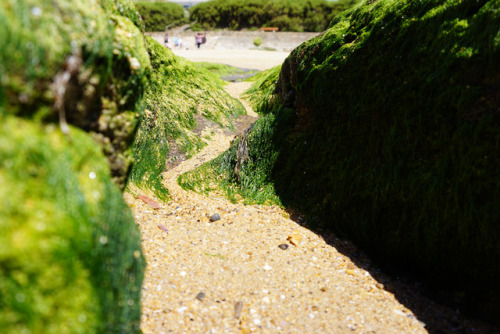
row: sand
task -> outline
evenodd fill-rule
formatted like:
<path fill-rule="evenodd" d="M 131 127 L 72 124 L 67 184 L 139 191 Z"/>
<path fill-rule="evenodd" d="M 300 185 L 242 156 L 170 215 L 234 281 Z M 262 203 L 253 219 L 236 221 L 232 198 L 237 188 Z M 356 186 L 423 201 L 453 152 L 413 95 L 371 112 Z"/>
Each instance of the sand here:
<path fill-rule="evenodd" d="M 203 47 L 199 49 L 187 49 L 173 48 L 172 51 L 177 55 L 194 62 L 210 62 L 229 65 L 241 68 L 265 70 L 281 64 L 289 54 L 288 52 L 252 50 L 234 50 L 212 49 L 204 49 Z"/>

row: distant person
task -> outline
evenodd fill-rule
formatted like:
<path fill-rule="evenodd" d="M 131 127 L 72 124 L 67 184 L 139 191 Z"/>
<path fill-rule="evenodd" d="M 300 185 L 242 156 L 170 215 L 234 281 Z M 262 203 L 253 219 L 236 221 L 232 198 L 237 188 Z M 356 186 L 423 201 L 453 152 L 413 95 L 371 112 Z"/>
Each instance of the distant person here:
<path fill-rule="evenodd" d="M 174 47 L 178 47 L 178 40 L 177 36 L 174 36 Z"/>
<path fill-rule="evenodd" d="M 164 40 L 164 46 L 168 47 L 169 38 L 168 33 L 165 33 Z"/>
<path fill-rule="evenodd" d="M 181 37 L 179 37 L 178 42 L 179 49 L 180 48 L 182 48 L 183 41 Z"/>
<path fill-rule="evenodd" d="M 203 44 L 203 40 L 204 34 L 200 33 L 197 33 L 195 37 L 197 47 L 200 48 L 201 44 Z"/>

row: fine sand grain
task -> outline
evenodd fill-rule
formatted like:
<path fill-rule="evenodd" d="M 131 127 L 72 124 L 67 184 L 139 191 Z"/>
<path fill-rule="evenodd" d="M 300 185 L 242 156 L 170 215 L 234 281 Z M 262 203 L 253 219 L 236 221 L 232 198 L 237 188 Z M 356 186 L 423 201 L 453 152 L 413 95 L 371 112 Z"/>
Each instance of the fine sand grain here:
<path fill-rule="evenodd" d="M 164 184 L 171 191 L 172 199 L 157 210 L 129 193 L 124 194 L 132 209 L 142 236 L 142 247 L 148 263 L 142 293 L 142 329 L 144 333 L 341 333 L 427 333 L 425 325 L 414 312 L 398 301 L 387 286 L 396 286 L 377 269 L 350 243 L 341 241 L 329 233 L 316 234 L 293 221 L 287 212 L 275 206 L 233 204 L 224 198 L 215 196 L 207 197 L 182 190 L 177 183 L 178 176 L 217 156 L 227 148 L 234 135 L 218 130 L 212 141 L 199 154 L 164 173 Z M 428 315 L 426 319 L 433 329 L 453 327 L 468 331 L 473 325 L 456 319 L 454 312 L 415 295 L 411 288 L 404 287 L 398 290 L 399 297 L 410 300 L 405 303 L 420 313 Z M 229 84 L 227 90 L 238 96 L 248 83 Z M 357 260 L 354 264 L 347 255 L 350 251 Z M 210 217 L 217 213 L 221 218 L 212 222 Z"/>

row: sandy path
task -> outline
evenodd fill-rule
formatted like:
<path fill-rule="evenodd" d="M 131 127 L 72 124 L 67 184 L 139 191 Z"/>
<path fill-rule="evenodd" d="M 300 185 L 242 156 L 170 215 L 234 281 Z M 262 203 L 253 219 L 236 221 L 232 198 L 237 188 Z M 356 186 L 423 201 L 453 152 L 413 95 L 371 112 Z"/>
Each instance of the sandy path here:
<path fill-rule="evenodd" d="M 172 195 L 172 201 L 155 210 L 129 194 L 124 195 L 132 208 L 141 231 L 143 249 L 148 263 L 142 294 L 143 313 L 142 326 L 143 333 L 247 333 L 256 331 L 266 333 L 334 333 L 355 332 L 402 333 L 425 332 L 423 325 L 416 317 L 366 271 L 358 267 L 319 236 L 289 219 L 286 212 L 277 207 L 256 206 L 232 204 L 223 198 L 214 197 L 208 198 L 181 189 L 176 182 L 178 176 L 215 157 L 228 147 L 233 136 L 224 135 L 221 130 L 208 146 L 197 155 L 164 174 L 165 183 Z M 237 95 L 243 84 L 228 85 L 228 89 Z M 216 213 L 220 215 L 220 220 L 211 223 L 208 217 Z M 290 235 L 296 239 L 297 247 L 286 240 Z M 285 250 L 278 245 L 288 245 Z"/>
<path fill-rule="evenodd" d="M 289 54 L 288 52 L 249 50 L 227 50 L 201 49 L 179 49 L 175 48 L 171 50 L 177 55 L 194 62 L 210 62 L 231 65 L 236 67 L 261 70 L 265 70 L 278 65 L 282 64 L 284 60 Z"/>

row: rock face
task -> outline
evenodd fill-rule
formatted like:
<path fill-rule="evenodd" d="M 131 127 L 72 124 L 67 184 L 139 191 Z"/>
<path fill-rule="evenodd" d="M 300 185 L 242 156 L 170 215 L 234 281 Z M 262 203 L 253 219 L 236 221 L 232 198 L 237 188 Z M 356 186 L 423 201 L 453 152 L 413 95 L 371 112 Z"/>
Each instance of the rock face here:
<path fill-rule="evenodd" d="M 138 115 L 136 109 L 142 98 L 143 88 L 150 70 L 150 64 L 142 32 L 135 24 L 140 24 L 139 18 L 128 1 L 75 1 L 57 0 L 57 6 L 41 1 L 9 1 L 1 6 L 2 15 L 6 18 L 0 28 L 6 38 L 0 57 L 0 73 L 3 79 L 0 88 L 0 109 L 5 113 L 45 122 L 60 122 L 64 131 L 66 122 L 87 131 L 101 144 L 110 164 L 112 175 L 118 185 L 123 188 L 132 158 L 130 147 L 137 123 Z"/>
<path fill-rule="evenodd" d="M 0 280 L 0 328 L 6 333 L 121 332 L 139 332 L 140 316 L 140 294 L 144 268 L 139 232 L 116 184 L 123 186 L 131 160 L 130 145 L 135 131 L 143 88 L 150 69 L 149 59 L 140 28 L 140 20 L 132 5 L 126 0 L 78 1 L 5 0 L 0 5 L 0 34 L 3 40 L 0 55 Z"/>
<path fill-rule="evenodd" d="M 500 180 L 498 176 L 500 131 L 500 39 L 498 29 L 500 22 L 499 1 L 366 1 L 335 18 L 327 31 L 296 48 L 283 65 L 276 88 L 282 106 L 271 111 L 278 121 L 274 133 L 261 140 L 272 139 L 272 150 L 280 151 L 271 178 L 283 202 L 316 218 L 320 223 L 357 242 L 382 263 L 417 275 L 439 289 L 453 291 L 458 303 L 492 319 L 499 319 L 500 243 Z"/>

